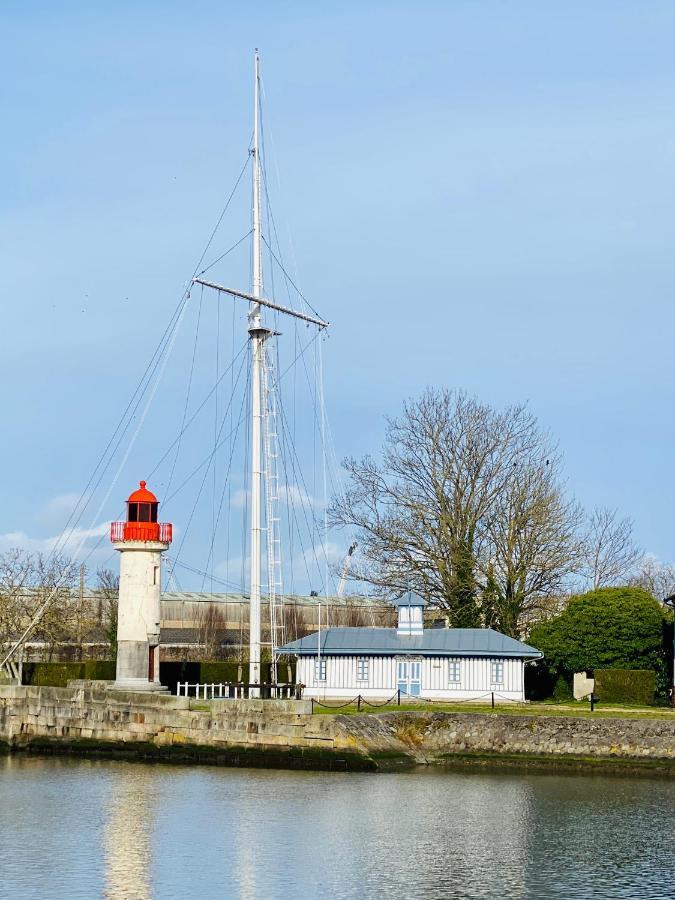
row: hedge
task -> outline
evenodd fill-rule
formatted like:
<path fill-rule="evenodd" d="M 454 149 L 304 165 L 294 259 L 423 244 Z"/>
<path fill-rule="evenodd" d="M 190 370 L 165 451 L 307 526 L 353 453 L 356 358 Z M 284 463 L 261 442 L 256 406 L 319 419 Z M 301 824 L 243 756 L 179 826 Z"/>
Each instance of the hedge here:
<path fill-rule="evenodd" d="M 242 663 L 230 661 L 203 661 L 198 664 L 200 668 L 199 683 L 213 683 L 248 682 L 249 675 L 248 670 L 248 663 Z M 278 673 L 277 678 L 280 683 L 287 683 L 288 679 L 287 668 L 290 664 L 291 674 L 291 682 L 295 681 L 295 662 L 288 664 L 281 661 L 278 665 Z M 264 661 L 261 665 L 261 682 L 271 682 L 271 663 Z"/>
<path fill-rule="evenodd" d="M 89 660 L 81 662 L 25 663 L 23 667 L 23 683 L 38 686 L 66 687 L 70 680 L 115 680 L 116 664 L 114 660 Z M 230 661 L 208 661 L 191 663 L 160 662 L 160 680 L 173 691 L 178 681 L 187 681 L 191 683 L 226 683 L 248 681 L 248 663 L 241 663 Z M 291 684 L 295 679 L 296 663 L 279 663 L 278 672 L 278 681 L 285 684 L 288 680 L 288 666 L 290 665 Z M 271 663 L 261 663 L 261 678 L 263 682 L 270 682 Z"/>
<path fill-rule="evenodd" d="M 115 680 L 116 664 L 114 660 L 88 660 L 83 662 L 24 663 L 23 668 L 23 684 L 45 686 L 66 687 L 68 682 L 72 680 Z"/>
<path fill-rule="evenodd" d="M 595 682 L 594 691 L 600 701 L 608 703 L 631 703 L 641 705 L 653 704 L 656 686 L 656 673 L 652 670 L 608 669 L 594 669 Z"/>

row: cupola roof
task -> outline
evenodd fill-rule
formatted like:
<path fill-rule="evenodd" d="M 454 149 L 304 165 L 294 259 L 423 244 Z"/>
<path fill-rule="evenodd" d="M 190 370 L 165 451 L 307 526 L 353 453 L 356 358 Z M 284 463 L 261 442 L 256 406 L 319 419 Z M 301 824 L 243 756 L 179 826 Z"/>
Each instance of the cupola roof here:
<path fill-rule="evenodd" d="M 135 490 L 129 497 L 127 503 L 157 503 L 158 501 L 155 495 L 150 491 L 146 489 L 146 481 L 141 480 L 139 489 Z"/>
<path fill-rule="evenodd" d="M 392 605 L 396 607 L 406 606 L 425 607 L 429 604 L 423 597 L 411 591 L 407 591 L 403 596 L 392 601 Z"/>

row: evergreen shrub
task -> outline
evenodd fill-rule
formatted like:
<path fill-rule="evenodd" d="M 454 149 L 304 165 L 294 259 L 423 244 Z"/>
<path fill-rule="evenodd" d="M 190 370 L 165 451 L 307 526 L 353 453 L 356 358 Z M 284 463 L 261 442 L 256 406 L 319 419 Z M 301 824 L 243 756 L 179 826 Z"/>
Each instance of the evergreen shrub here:
<path fill-rule="evenodd" d="M 116 664 L 114 660 L 88 660 L 83 662 L 51 662 L 25 663 L 23 667 L 23 683 L 28 685 L 43 686 L 66 687 L 68 682 L 72 680 L 115 680 Z"/>
<path fill-rule="evenodd" d="M 573 691 L 569 681 L 562 675 L 557 678 L 553 691 L 553 698 L 558 701 L 568 701 L 573 699 Z"/>
<path fill-rule="evenodd" d="M 608 669 L 594 669 L 595 683 L 594 691 L 600 701 L 607 703 L 630 703 L 640 705 L 648 705 L 653 704 L 656 687 L 656 673 L 652 670 Z"/>

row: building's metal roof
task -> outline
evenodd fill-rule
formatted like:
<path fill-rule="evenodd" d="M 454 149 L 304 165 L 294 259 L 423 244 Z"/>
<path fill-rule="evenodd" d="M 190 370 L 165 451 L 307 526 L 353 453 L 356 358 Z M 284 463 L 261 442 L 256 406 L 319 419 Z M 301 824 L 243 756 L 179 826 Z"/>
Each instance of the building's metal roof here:
<path fill-rule="evenodd" d="M 322 605 L 353 607 L 385 607 L 390 605 L 379 598 L 363 595 L 335 596 L 327 595 L 314 596 L 285 594 L 278 597 L 279 601 L 290 605 L 294 604 L 315 606 Z M 243 593 L 226 592 L 162 591 L 161 596 L 161 601 L 186 602 L 239 603 L 248 605 L 250 601 L 250 595 Z M 263 603 L 267 600 L 263 594 Z"/>
<path fill-rule="evenodd" d="M 204 642 L 204 634 L 200 629 L 187 627 L 182 628 L 170 627 L 161 627 L 160 632 L 160 644 L 164 646 L 175 646 L 188 645 L 201 646 Z M 240 632 L 231 629 L 219 628 L 212 638 L 219 646 L 238 645 L 241 637 Z"/>
<path fill-rule="evenodd" d="M 320 633 L 321 653 L 328 655 L 396 655 L 405 654 L 439 656 L 489 656 L 531 658 L 540 658 L 543 654 L 533 647 L 491 629 L 425 629 L 421 635 L 399 635 L 396 629 L 371 627 L 345 627 L 326 629 L 285 645 L 278 652 L 296 655 L 316 655 Z"/>

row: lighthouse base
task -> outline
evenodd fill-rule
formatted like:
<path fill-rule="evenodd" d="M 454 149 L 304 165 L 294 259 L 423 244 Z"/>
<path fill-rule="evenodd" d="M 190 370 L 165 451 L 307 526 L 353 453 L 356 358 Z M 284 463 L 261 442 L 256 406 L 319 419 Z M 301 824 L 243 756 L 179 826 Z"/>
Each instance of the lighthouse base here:
<path fill-rule="evenodd" d="M 118 690 L 150 692 L 158 692 L 166 690 L 159 681 L 159 636 L 152 635 L 154 639 L 142 641 L 122 640 L 118 641 L 117 654 L 116 677 L 113 687 Z"/>
<path fill-rule="evenodd" d="M 168 692 L 168 688 L 158 682 L 153 682 L 140 678 L 117 679 L 111 686 L 112 690 L 143 692 L 154 692 L 152 693 Z"/>

